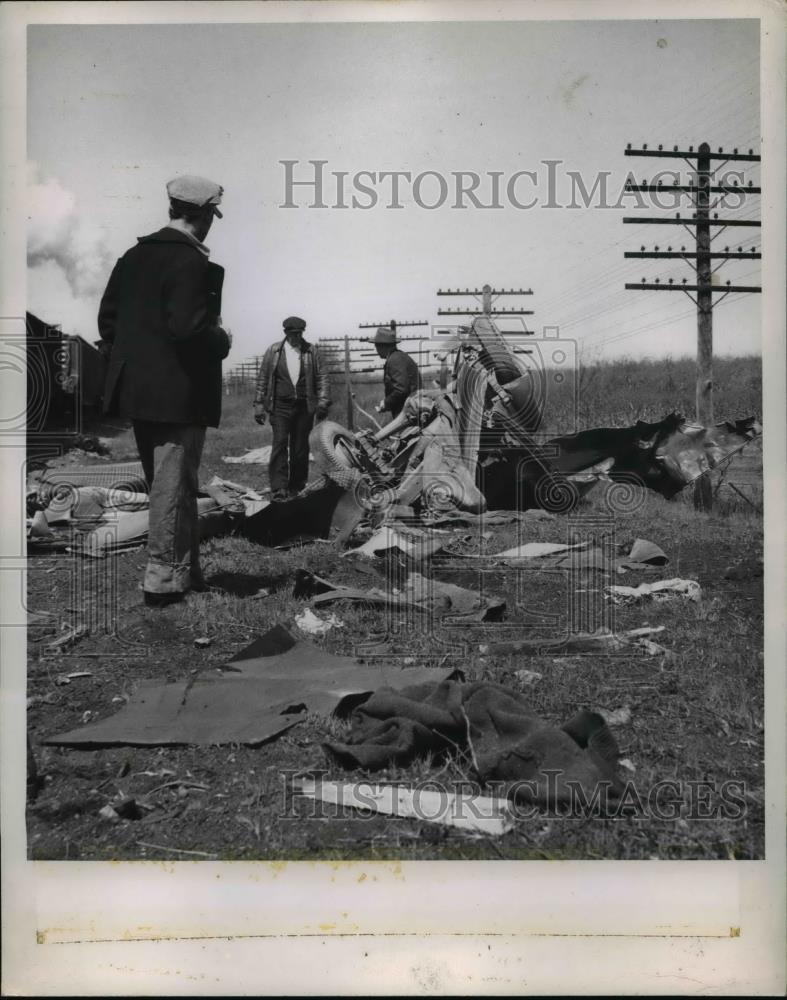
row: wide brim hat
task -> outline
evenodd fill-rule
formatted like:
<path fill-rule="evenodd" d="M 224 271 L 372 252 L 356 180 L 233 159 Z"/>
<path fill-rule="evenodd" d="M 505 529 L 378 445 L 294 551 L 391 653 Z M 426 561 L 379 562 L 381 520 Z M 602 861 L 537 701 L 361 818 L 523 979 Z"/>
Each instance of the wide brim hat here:
<path fill-rule="evenodd" d="M 396 332 L 390 328 L 384 327 L 379 327 L 376 332 L 374 338 L 374 344 L 377 345 L 379 344 L 388 345 L 396 344 L 397 340 Z"/>

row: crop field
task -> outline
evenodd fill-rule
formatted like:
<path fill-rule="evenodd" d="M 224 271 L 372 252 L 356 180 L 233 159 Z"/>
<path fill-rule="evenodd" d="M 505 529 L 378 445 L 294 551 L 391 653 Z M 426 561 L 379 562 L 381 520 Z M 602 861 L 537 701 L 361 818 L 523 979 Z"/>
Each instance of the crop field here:
<path fill-rule="evenodd" d="M 491 680 L 526 693 L 534 712 L 559 726 L 583 707 L 607 716 L 624 761 L 621 772 L 644 808 L 614 816 L 562 814 L 553 810 L 518 818 L 514 829 L 500 837 L 473 837 L 435 822 L 346 812 L 315 814 L 306 801 L 290 796 L 289 776 L 316 770 L 336 780 L 440 784 L 446 790 L 474 785 L 472 761 L 461 753 L 372 774 L 344 770 L 326 756 L 321 743 L 342 734 L 344 722 L 310 714 L 279 738 L 261 746 L 118 748 L 84 751 L 43 746 L 42 738 L 114 714 L 145 679 L 181 680 L 222 664 L 276 623 L 295 630 L 294 619 L 307 603 L 292 596 L 294 575 L 301 567 L 351 587 L 383 586 L 406 566 L 379 557 L 364 566 L 343 557 L 326 541 L 273 550 L 230 535 L 202 544 L 203 570 L 213 589 L 161 610 L 145 608 L 140 587 L 145 557 L 142 547 L 113 557 L 84 581 L 80 607 L 75 606 L 70 558 L 60 555 L 32 556 L 28 576 L 28 611 L 56 611 L 65 625 L 102 603 L 101 579 L 111 572 L 114 629 L 97 628 L 59 656 L 46 649 L 53 635 L 44 628 L 29 628 L 28 730 L 39 774 L 39 788 L 28 804 L 28 855 L 34 859 L 686 859 L 752 859 L 764 854 L 763 601 L 762 449 L 757 440 L 713 478 L 715 501 L 712 514 L 696 512 L 689 489 L 670 502 L 650 491 L 630 513 L 617 513 L 611 529 L 619 545 L 643 537 L 662 547 L 670 562 L 657 577 L 697 580 L 703 596 L 614 607 L 614 630 L 665 626 L 657 638 L 663 649 L 575 655 L 487 654 L 481 649 L 501 635 L 524 637 L 526 618 L 534 613 L 564 616 L 575 587 L 602 595 L 605 578 L 498 566 L 482 574 L 436 553 L 418 572 L 506 598 L 505 621 L 452 630 L 425 622 L 386 631 L 386 615 L 367 607 L 340 603 L 331 608 L 343 624 L 308 640 L 333 653 L 349 655 L 372 638 L 385 643 L 392 660 L 461 670 L 467 680 Z M 623 361 L 584 367 L 574 396 L 550 398 L 544 422 L 547 434 L 595 426 L 622 426 L 676 411 L 693 415 L 693 364 L 689 361 Z M 215 475 L 262 490 L 267 487 L 267 467 L 222 462 L 270 442 L 270 429 L 253 423 L 250 393 L 226 396 L 222 427 L 208 432 L 200 481 Z M 584 520 L 592 524 L 605 512 L 603 484 L 593 489 L 574 514 L 492 527 L 467 543 L 492 554 L 523 541 L 565 542 Z M 717 420 L 761 414 L 761 360 L 747 357 L 715 360 Z M 123 796 L 139 804 L 135 817 L 108 822 L 99 811 Z M 112 437 L 111 460 L 135 459 L 132 435 L 126 429 Z M 357 388 L 357 400 L 368 410 L 379 394 L 369 382 Z M 671 810 L 654 807 L 654 788 L 670 788 Z M 344 422 L 344 388 L 337 384 L 332 418 Z M 643 579 L 630 572 L 611 582 L 636 585 Z M 59 684 L 64 673 L 85 675 Z"/>

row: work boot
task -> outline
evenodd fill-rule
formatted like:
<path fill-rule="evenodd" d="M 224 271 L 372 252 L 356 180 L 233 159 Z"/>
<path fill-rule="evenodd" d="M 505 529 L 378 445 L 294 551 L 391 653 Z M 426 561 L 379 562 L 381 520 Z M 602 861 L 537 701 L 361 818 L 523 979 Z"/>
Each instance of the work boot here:
<path fill-rule="evenodd" d="M 284 502 L 290 498 L 288 491 L 283 489 L 273 491 L 272 497 L 271 498 L 273 502 Z"/>

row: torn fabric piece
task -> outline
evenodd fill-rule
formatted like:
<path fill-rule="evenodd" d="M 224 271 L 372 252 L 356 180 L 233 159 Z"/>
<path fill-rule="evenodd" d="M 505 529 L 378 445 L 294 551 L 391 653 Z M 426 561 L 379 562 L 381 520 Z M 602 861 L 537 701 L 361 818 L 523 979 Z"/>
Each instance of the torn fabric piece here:
<path fill-rule="evenodd" d="M 657 581 L 650 583 L 643 583 L 636 587 L 617 585 L 610 585 L 606 589 L 615 603 L 619 603 L 627 601 L 635 601 L 651 596 L 657 599 L 664 599 L 675 596 L 685 596 L 689 601 L 697 602 L 701 600 L 702 593 L 699 583 L 695 581 L 673 578 L 673 579 Z"/>
<path fill-rule="evenodd" d="M 196 745 L 239 743 L 250 745 L 262 744 L 299 722 L 306 712 L 345 715 L 382 685 L 394 690 L 429 680 L 451 677 L 455 672 L 433 668 L 403 668 L 398 665 L 362 665 L 350 657 L 337 656 L 295 637 L 285 627 L 277 625 L 232 658 L 222 671 L 204 671 L 191 679 L 170 683 L 143 681 L 126 706 L 110 717 L 43 740 L 46 744 L 72 747 Z"/>
<path fill-rule="evenodd" d="M 582 710 L 561 728 L 549 724 L 532 712 L 529 699 L 519 692 L 488 682 L 465 684 L 450 679 L 439 683 L 432 682 L 397 691 L 381 688 L 352 713 L 350 733 L 344 742 L 328 741 L 323 746 L 343 767 L 376 770 L 392 766 L 406 766 L 428 754 L 438 761 L 458 748 L 469 752 L 480 781 L 503 781 L 508 796 L 522 801 L 549 804 L 571 801 L 572 787 L 591 797 L 601 782 L 612 797 L 619 795 L 621 787 L 615 772 L 618 753 L 616 742 L 601 716 Z"/>
<path fill-rule="evenodd" d="M 336 805 L 444 825 L 472 835 L 501 836 L 513 829 L 516 824 L 508 800 L 484 796 L 389 785 L 375 785 L 367 783 L 351 783 L 305 778 L 295 784 L 295 791 L 303 796 Z"/>

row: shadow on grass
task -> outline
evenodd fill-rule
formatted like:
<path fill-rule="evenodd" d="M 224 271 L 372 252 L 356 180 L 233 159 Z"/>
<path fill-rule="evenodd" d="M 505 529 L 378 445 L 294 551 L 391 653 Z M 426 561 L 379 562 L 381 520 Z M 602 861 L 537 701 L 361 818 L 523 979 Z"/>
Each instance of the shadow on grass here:
<path fill-rule="evenodd" d="M 209 586 L 217 588 L 227 594 L 238 597 L 247 597 L 257 593 L 262 588 L 266 588 L 271 591 L 282 589 L 291 583 L 288 576 L 284 574 L 262 576 L 235 572 L 219 572 L 208 577 L 207 582 Z"/>

